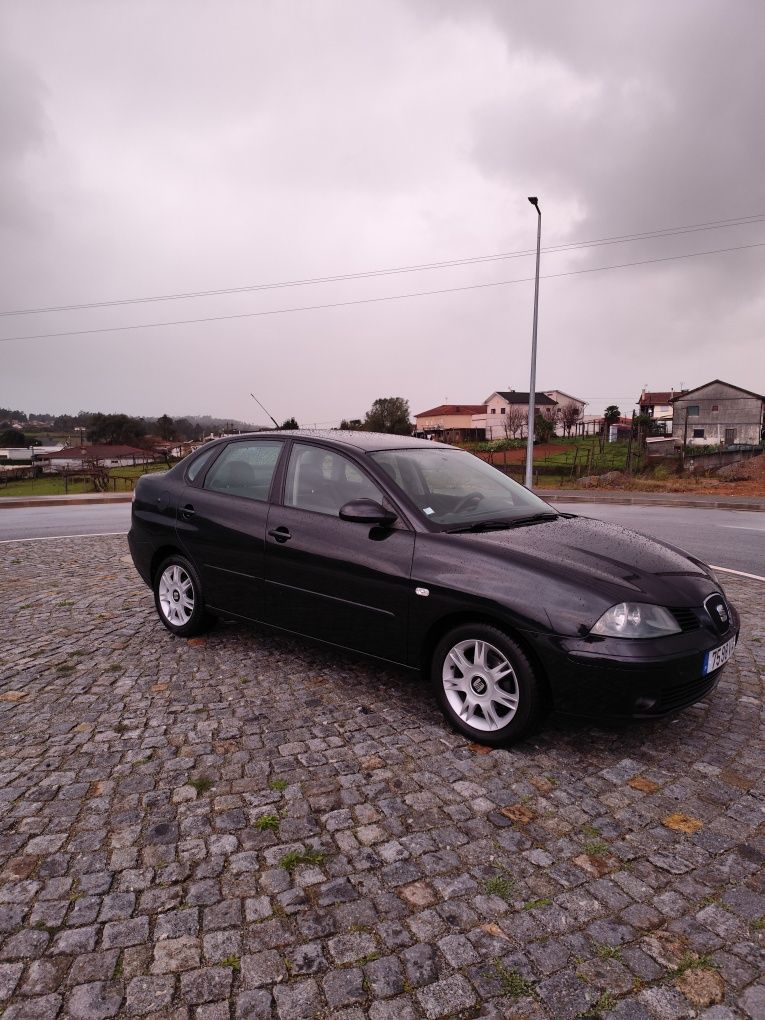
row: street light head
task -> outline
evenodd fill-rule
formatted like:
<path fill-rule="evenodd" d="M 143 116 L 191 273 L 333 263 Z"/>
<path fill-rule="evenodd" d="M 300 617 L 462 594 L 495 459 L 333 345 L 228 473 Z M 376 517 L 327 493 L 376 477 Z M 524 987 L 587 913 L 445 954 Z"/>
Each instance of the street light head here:
<path fill-rule="evenodd" d="M 535 195 L 534 197 L 529 197 L 528 200 L 531 204 L 538 208 L 538 199 Z"/>

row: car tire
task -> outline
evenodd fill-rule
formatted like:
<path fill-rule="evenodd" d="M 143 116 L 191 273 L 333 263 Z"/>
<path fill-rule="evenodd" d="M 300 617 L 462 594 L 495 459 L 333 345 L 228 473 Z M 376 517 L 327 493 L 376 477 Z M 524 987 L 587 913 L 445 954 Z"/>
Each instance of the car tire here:
<path fill-rule="evenodd" d="M 501 746 L 518 741 L 532 730 L 542 715 L 544 704 L 544 687 L 524 650 L 508 635 L 494 626 L 478 623 L 468 623 L 451 630 L 439 642 L 434 651 L 431 663 L 431 679 L 442 711 L 452 725 L 471 740 L 492 746 Z"/>
<path fill-rule="evenodd" d="M 156 609 L 160 619 L 166 628 L 176 635 L 184 637 L 189 637 L 200 633 L 206 628 L 207 620 L 203 599 L 201 582 L 195 569 L 189 561 L 180 555 L 172 555 L 161 563 L 154 576 L 153 589 Z"/>

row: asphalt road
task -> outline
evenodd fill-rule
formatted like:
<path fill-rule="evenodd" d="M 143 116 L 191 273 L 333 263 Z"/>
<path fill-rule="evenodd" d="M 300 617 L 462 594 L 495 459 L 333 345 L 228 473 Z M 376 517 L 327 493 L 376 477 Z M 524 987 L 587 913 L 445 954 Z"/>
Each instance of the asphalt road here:
<path fill-rule="evenodd" d="M 696 508 L 631 506 L 594 503 L 560 503 L 559 509 L 616 523 L 680 547 L 711 564 L 765 577 L 765 513 Z M 0 511 L 0 543 L 15 540 L 36 540 L 85 535 L 124 534 L 129 529 L 130 503 L 63 507 L 5 508 Z"/>
<path fill-rule="evenodd" d="M 737 511 L 688 507 L 655 507 L 593 503 L 559 503 L 557 509 L 618 524 L 681 548 L 707 563 L 765 577 L 765 513 L 753 511 Z"/>
<path fill-rule="evenodd" d="M 41 539 L 89 535 L 124 534 L 129 530 L 131 503 L 62 506 L 44 506 L 28 508 L 0 508 L 0 541 Z"/>

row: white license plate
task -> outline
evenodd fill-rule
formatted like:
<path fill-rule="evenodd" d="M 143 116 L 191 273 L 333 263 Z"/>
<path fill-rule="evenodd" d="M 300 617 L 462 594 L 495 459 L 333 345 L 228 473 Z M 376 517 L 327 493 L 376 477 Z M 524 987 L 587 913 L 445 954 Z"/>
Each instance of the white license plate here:
<path fill-rule="evenodd" d="M 706 675 L 720 667 L 728 661 L 733 654 L 736 643 L 736 638 L 734 637 L 724 644 L 706 653 L 704 661 L 703 675 Z"/>

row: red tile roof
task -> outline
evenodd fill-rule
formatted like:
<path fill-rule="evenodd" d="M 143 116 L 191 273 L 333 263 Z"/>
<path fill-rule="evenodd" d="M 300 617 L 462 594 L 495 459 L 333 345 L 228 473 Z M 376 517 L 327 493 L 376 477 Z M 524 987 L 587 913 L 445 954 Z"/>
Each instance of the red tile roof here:
<path fill-rule="evenodd" d="M 416 418 L 429 417 L 442 415 L 479 414 L 486 411 L 486 404 L 455 405 L 443 404 L 433 408 L 419 413 L 414 416 Z"/>

